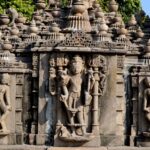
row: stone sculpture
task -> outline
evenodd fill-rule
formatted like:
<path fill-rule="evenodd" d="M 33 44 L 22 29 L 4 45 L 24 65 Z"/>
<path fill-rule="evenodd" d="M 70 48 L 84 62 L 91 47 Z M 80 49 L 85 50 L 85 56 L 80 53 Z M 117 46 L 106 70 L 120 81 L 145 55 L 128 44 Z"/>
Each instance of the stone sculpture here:
<path fill-rule="evenodd" d="M 88 59 L 82 56 L 78 55 L 71 56 L 62 54 L 51 55 L 49 63 L 50 63 L 49 76 L 49 89 L 51 96 L 55 95 L 57 98 L 57 108 L 60 108 L 59 112 L 63 111 L 64 115 L 58 116 L 58 120 L 57 125 L 58 123 L 60 127 L 58 133 L 57 131 L 57 136 L 63 141 L 68 141 L 85 142 L 89 141 L 96 136 L 99 131 L 99 125 L 98 121 L 99 115 L 99 107 L 98 109 L 99 101 L 99 97 L 103 95 L 105 87 L 106 81 L 106 76 L 104 71 L 105 69 L 106 61 L 103 56 L 98 56 L 94 55 Z M 86 114 L 90 114 L 89 116 Z"/>
<path fill-rule="evenodd" d="M 146 118 L 147 118 L 149 122 L 150 120 L 150 77 L 145 77 L 145 81 L 144 79 L 146 87 L 146 89 L 144 91 L 144 110 L 146 114 Z M 150 126 L 148 129 L 148 132 L 150 132 Z"/>
<path fill-rule="evenodd" d="M 11 19 L 10 25 L 14 25 L 15 21 L 18 17 L 19 16 L 17 10 L 13 8 L 12 9 L 11 7 L 7 9 L 6 12 L 6 13 L 10 15 Z"/>
<path fill-rule="evenodd" d="M 141 28 L 136 23 L 136 19 L 133 15 L 131 19 L 126 25 L 123 21 L 123 18 L 117 13 L 118 5 L 115 0 L 110 0 L 108 12 L 103 12 L 99 3 L 94 0 L 69 0 L 66 6 L 62 6 L 59 0 L 39 0 L 34 2 L 36 3 L 36 8 L 34 13 L 32 22 L 26 22 L 24 17 L 18 15 L 17 11 L 10 7 L 7 11 L 8 15 L 0 15 L 0 33 L 1 38 L 0 55 L 0 69 L 1 79 L 0 86 L 1 96 L 0 110 L 1 114 L 0 121 L 0 145 L 5 144 L 9 145 L 20 144 L 60 146 L 85 146 L 89 147 L 110 146 L 122 146 L 126 140 L 128 145 L 137 145 L 142 146 L 142 141 L 150 143 L 150 131 L 149 127 L 150 119 L 150 86 L 149 82 L 150 70 L 149 64 L 150 54 L 150 48 L 149 19 L 145 19 L 145 24 Z M 11 82 L 7 79 L 11 73 Z M 12 22 L 9 25 L 9 16 Z M 11 118 L 11 127 L 9 118 Z"/>
<path fill-rule="evenodd" d="M 1 111 L 0 126 L 1 124 L 0 134 L 2 133 L 6 134 L 10 132 L 9 131 L 6 126 L 7 126 L 5 122 L 7 117 L 9 114 L 12 108 L 11 109 L 10 98 L 10 91 L 8 83 L 9 83 L 9 75 L 6 73 L 1 75 L 0 88 L 0 113 Z"/>
<path fill-rule="evenodd" d="M 83 66 L 83 62 L 82 58 L 78 56 L 74 56 L 71 61 L 70 68 L 70 75 L 67 74 L 67 70 L 61 71 L 59 73 L 61 80 L 61 86 L 63 94 L 60 95 L 60 102 L 61 100 L 64 104 L 66 108 L 69 121 L 69 125 L 71 128 L 71 134 L 73 135 L 77 134 L 78 135 L 83 135 L 86 133 L 85 128 L 85 123 L 83 115 L 83 105 L 84 105 L 82 101 L 83 98 L 81 98 L 81 91 L 83 84 L 83 74 L 82 72 L 84 68 Z M 75 129 L 76 124 L 77 125 L 75 121 L 75 114 L 77 117 L 77 119 L 79 123 L 78 126 L 81 127 L 82 131 L 82 133 L 77 133 Z M 69 87 L 67 86 L 70 85 Z"/>

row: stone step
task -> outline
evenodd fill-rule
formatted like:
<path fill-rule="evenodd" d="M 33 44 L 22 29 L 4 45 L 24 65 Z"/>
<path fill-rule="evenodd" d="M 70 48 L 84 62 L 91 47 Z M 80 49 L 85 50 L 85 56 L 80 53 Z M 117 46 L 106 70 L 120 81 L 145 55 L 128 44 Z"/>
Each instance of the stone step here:
<path fill-rule="evenodd" d="M 89 147 L 53 147 L 41 146 L 37 146 L 21 145 L 0 145 L 0 150 L 150 150 L 150 147 L 128 147 L 124 146 L 118 147 L 97 147 L 97 148 L 95 147 L 91 148 L 93 147 L 87 148 Z"/>

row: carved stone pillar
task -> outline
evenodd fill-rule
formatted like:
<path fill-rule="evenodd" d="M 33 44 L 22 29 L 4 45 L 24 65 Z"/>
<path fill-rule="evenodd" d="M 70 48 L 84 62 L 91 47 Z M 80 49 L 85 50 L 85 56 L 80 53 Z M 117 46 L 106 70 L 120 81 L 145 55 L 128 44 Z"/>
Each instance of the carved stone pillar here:
<path fill-rule="evenodd" d="M 39 81 L 38 83 L 39 71 L 39 55 L 35 53 L 33 53 L 32 58 L 32 69 L 33 67 L 32 76 L 32 98 L 30 111 L 31 113 L 30 115 L 32 116 L 31 121 L 30 127 L 29 142 L 28 140 L 29 144 L 31 144 L 32 145 L 36 143 L 36 139 L 35 135 L 37 134 L 38 116 L 38 90 L 39 90 L 38 85 Z"/>
<path fill-rule="evenodd" d="M 117 56 L 117 72 L 116 87 L 117 88 L 116 93 L 116 120 L 117 125 L 116 134 L 119 138 L 120 135 L 120 141 L 124 142 L 125 137 L 124 139 L 123 133 L 125 132 L 124 124 L 125 114 L 125 86 L 123 74 L 124 64 L 124 57 L 125 59 L 124 55 L 120 55 L 122 56 Z"/>
<path fill-rule="evenodd" d="M 138 90 L 139 82 L 138 69 L 137 67 L 133 67 L 132 69 L 131 67 L 131 74 L 130 72 L 131 82 L 131 86 L 132 92 L 131 90 L 132 95 L 131 99 L 132 103 L 131 101 L 132 107 L 132 116 L 133 114 L 132 118 L 131 133 L 130 145 L 134 146 L 136 145 L 136 141 L 138 129 Z"/>
<path fill-rule="evenodd" d="M 16 143 L 21 144 L 23 143 L 23 135 L 22 137 L 23 129 L 22 117 L 23 109 L 22 107 L 23 103 L 23 89 L 24 79 L 24 75 L 22 74 L 17 74 L 16 77 L 15 81 L 16 79 L 16 105 L 17 103 L 15 113 L 16 118 L 15 116 L 16 120 Z"/>
<path fill-rule="evenodd" d="M 100 112 L 99 107 L 99 89 L 98 91 L 99 85 L 99 79 L 100 81 L 99 77 L 99 73 L 98 75 L 99 71 L 97 67 L 95 67 L 94 70 L 94 74 L 95 82 L 93 90 L 93 110 L 92 108 L 93 114 L 93 118 L 92 129 L 92 133 L 97 134 L 99 133 L 99 118 L 98 120 L 99 116 L 99 110 Z"/>
<path fill-rule="evenodd" d="M 39 85 L 38 89 L 39 87 L 38 98 L 38 131 L 36 135 L 36 144 L 39 145 L 44 145 L 46 141 L 47 134 L 46 133 L 46 114 L 45 116 L 46 112 L 46 100 L 45 96 L 46 90 L 46 82 L 48 79 L 48 58 L 49 56 L 47 54 L 43 53 L 42 52 L 39 56 L 39 75 L 38 79 L 39 81 Z"/>

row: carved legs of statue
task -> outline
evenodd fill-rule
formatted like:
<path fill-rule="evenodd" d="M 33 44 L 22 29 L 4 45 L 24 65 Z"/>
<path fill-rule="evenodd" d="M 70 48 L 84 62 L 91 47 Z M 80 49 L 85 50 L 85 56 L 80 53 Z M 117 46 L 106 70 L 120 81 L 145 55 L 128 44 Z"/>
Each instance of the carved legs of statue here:
<path fill-rule="evenodd" d="M 69 121 L 71 128 L 71 134 L 73 135 L 77 135 L 75 134 L 80 135 L 84 135 L 86 132 L 85 123 L 84 119 L 84 115 L 83 106 L 80 106 L 77 110 L 77 112 L 72 112 L 69 110 L 67 110 L 67 113 Z M 77 129 L 76 131 L 75 115 L 76 114 L 78 122 L 80 126 L 81 131 L 80 133 Z"/>
<path fill-rule="evenodd" d="M 80 105 L 79 110 L 77 114 L 77 117 L 80 125 L 81 125 L 82 134 L 83 136 L 86 132 L 85 124 L 84 117 L 84 113 L 83 109 L 84 109 L 82 105 L 81 107 Z"/>
<path fill-rule="evenodd" d="M 72 135 L 78 134 L 76 135 L 84 135 L 86 133 L 85 124 L 84 118 L 83 107 L 80 101 L 81 101 L 80 98 L 80 93 L 76 93 L 72 92 L 73 93 L 70 93 L 68 100 L 68 106 L 69 106 L 67 110 L 68 118 L 70 123 Z M 75 123 L 75 116 L 77 116 L 77 120 L 80 126 L 81 132 L 78 132 L 78 130 L 76 130 L 76 124 L 78 123 Z"/>
<path fill-rule="evenodd" d="M 75 130 L 74 123 L 75 125 L 74 118 L 74 117 L 72 113 L 68 110 L 67 109 L 67 113 L 70 125 L 71 125 L 71 134 L 74 135 L 75 135 Z"/>
<path fill-rule="evenodd" d="M 0 132 L 9 132 L 9 131 L 6 127 L 6 123 L 5 122 L 7 117 L 10 112 L 11 107 L 10 109 L 9 107 L 11 106 L 7 106 L 2 99 L 0 106 L 0 107 L 2 114 L 0 120 L 1 128 Z"/>
<path fill-rule="evenodd" d="M 68 99 L 68 103 L 69 109 L 77 109 L 77 105 L 79 104 L 77 104 L 80 100 L 80 93 L 71 92 Z"/>
<path fill-rule="evenodd" d="M 146 117 L 150 123 L 150 112 L 146 112 Z M 150 132 L 150 125 L 148 128 L 148 132 Z"/>
<path fill-rule="evenodd" d="M 6 123 L 5 122 L 7 117 L 9 113 L 8 109 L 3 115 L 2 113 L 2 116 L 0 120 L 1 128 L 0 132 L 9 132 L 9 131 L 6 126 Z"/>

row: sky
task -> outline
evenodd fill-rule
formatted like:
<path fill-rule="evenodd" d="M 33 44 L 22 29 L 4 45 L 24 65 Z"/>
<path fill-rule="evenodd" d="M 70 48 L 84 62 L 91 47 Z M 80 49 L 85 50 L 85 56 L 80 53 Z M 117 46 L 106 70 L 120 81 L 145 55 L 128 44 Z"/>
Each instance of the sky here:
<path fill-rule="evenodd" d="M 141 0 L 142 4 L 142 7 L 146 14 L 147 15 L 149 15 L 150 17 L 150 0 Z"/>

